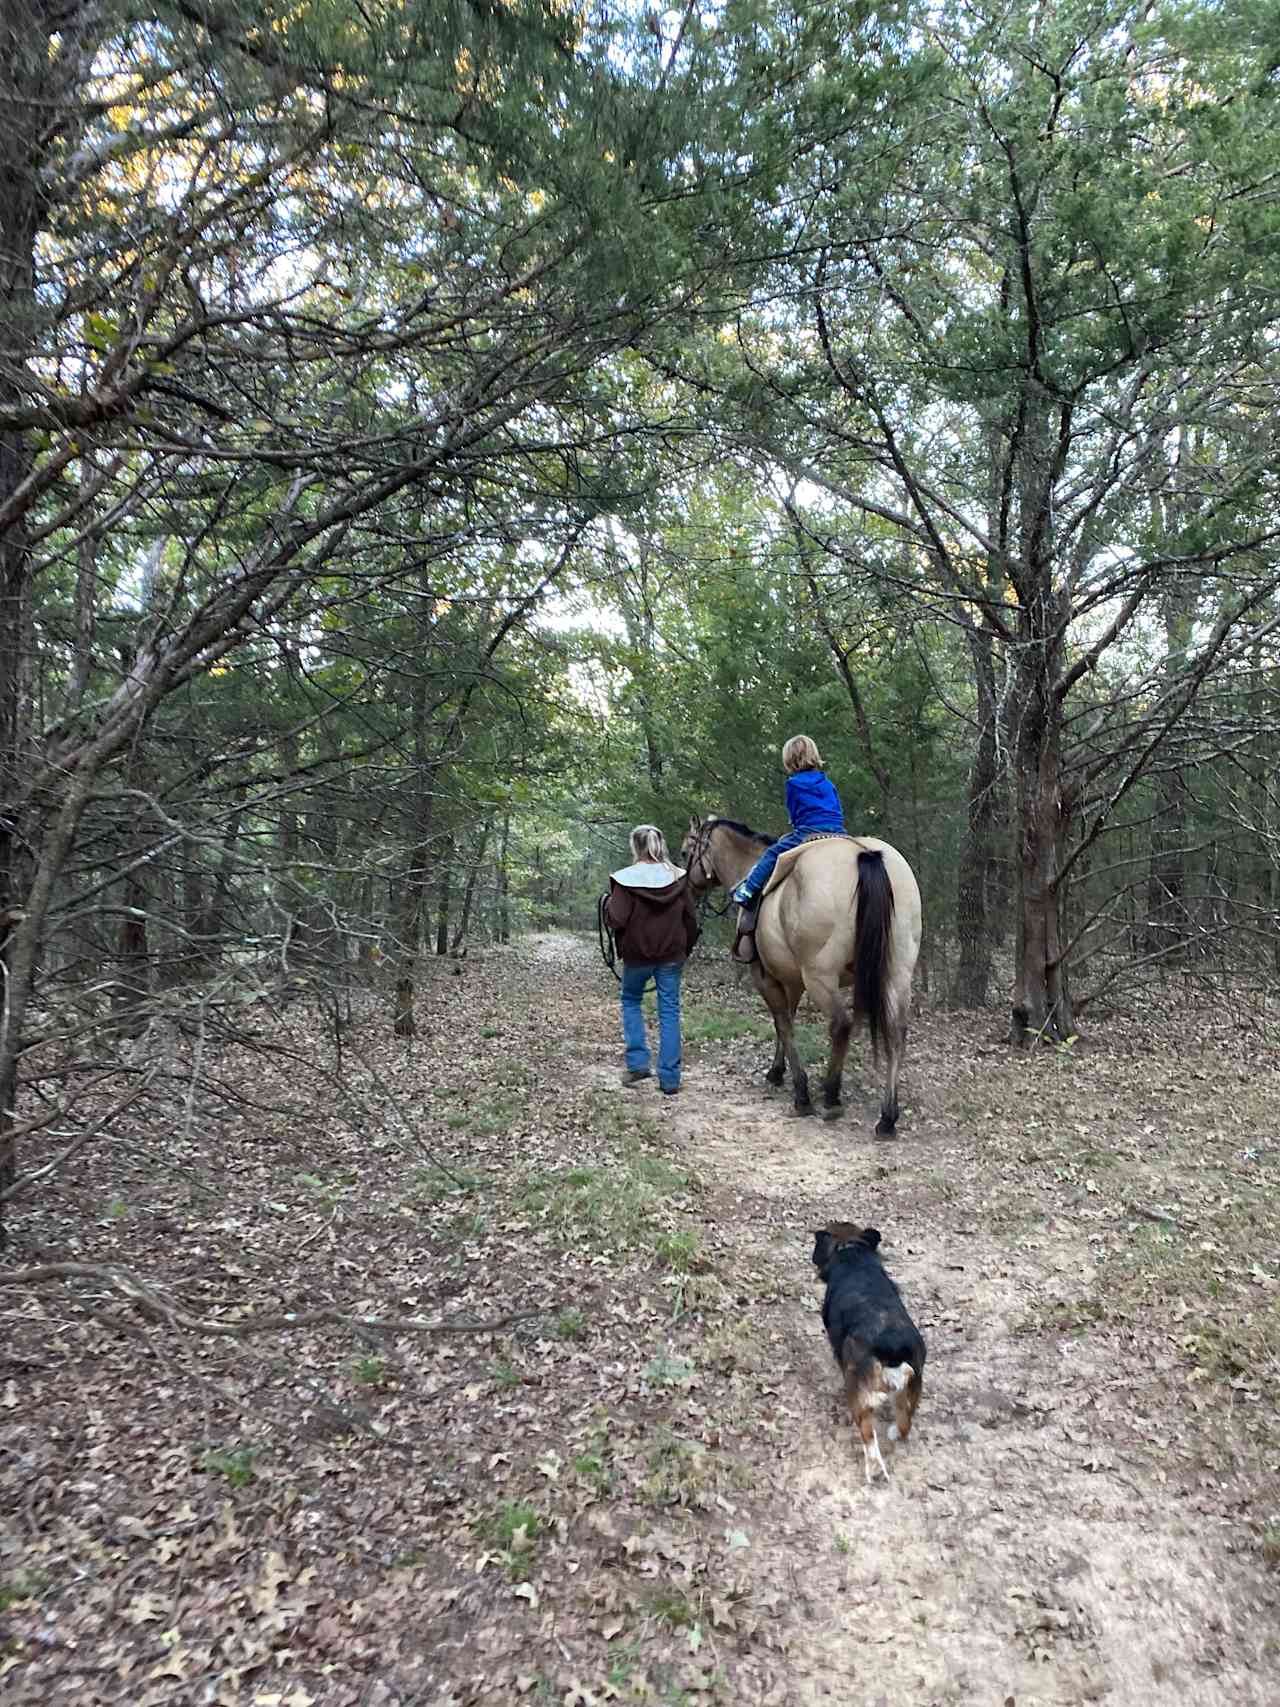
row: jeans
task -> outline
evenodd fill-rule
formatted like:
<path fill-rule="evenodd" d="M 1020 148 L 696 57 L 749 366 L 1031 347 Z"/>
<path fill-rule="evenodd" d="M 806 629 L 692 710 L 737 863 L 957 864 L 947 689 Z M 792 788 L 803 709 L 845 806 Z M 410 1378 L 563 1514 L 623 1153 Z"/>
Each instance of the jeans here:
<path fill-rule="evenodd" d="M 680 986 L 683 962 L 675 961 L 656 964 L 624 962 L 621 984 L 622 1027 L 626 1051 L 626 1066 L 629 1071 L 644 1071 L 650 1068 L 650 1055 L 641 1003 L 642 997 L 652 979 L 656 989 L 659 1029 L 658 1074 L 660 1085 L 669 1089 L 679 1088 L 681 1079 Z"/>
<path fill-rule="evenodd" d="M 773 871 L 778 859 L 782 853 L 798 846 L 807 839 L 810 832 L 793 829 L 767 848 L 746 876 L 732 891 L 732 899 L 740 905 L 747 905 L 762 891 Z"/>

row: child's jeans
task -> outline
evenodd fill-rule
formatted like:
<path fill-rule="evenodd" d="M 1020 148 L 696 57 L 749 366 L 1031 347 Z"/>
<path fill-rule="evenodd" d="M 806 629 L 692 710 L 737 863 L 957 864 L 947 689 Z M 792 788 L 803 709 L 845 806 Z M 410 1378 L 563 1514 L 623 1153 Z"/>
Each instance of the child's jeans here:
<path fill-rule="evenodd" d="M 781 854 L 802 844 L 812 832 L 793 829 L 767 848 L 746 876 L 732 891 L 732 899 L 740 905 L 749 905 L 760 893 L 767 883 Z"/>

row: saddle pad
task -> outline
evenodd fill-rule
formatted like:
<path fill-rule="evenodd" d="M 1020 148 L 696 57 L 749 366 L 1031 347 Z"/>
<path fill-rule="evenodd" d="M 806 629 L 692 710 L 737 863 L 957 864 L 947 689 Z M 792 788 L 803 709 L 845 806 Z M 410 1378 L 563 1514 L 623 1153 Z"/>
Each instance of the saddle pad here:
<path fill-rule="evenodd" d="M 860 838 L 846 834 L 828 833 L 819 833 L 781 854 L 760 898 L 768 895 L 786 879 L 798 857 L 819 843 L 832 840 L 852 842 L 860 851 L 865 845 Z"/>

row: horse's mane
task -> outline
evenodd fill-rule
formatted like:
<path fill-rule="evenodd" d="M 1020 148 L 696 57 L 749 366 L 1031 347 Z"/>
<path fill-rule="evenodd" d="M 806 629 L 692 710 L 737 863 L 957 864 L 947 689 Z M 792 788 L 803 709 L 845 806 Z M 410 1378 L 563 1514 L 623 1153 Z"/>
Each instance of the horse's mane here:
<path fill-rule="evenodd" d="M 772 835 L 755 830 L 743 822 L 720 816 L 716 816 L 706 820 L 710 824 L 724 827 L 762 846 L 769 846 L 777 839 Z"/>

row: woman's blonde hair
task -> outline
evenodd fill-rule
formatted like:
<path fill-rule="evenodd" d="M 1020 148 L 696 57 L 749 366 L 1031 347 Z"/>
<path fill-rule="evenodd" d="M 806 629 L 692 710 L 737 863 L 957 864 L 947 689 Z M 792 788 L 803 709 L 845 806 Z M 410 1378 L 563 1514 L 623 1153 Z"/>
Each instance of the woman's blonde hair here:
<path fill-rule="evenodd" d="M 630 833 L 630 847 L 633 858 L 637 860 L 646 859 L 670 865 L 671 861 L 669 851 L 663 835 L 659 828 L 650 824 L 637 825 Z"/>
<path fill-rule="evenodd" d="M 797 735 L 787 739 L 782 748 L 782 759 L 785 769 L 792 773 L 809 769 L 823 769 L 823 759 L 814 741 L 806 735 Z"/>

